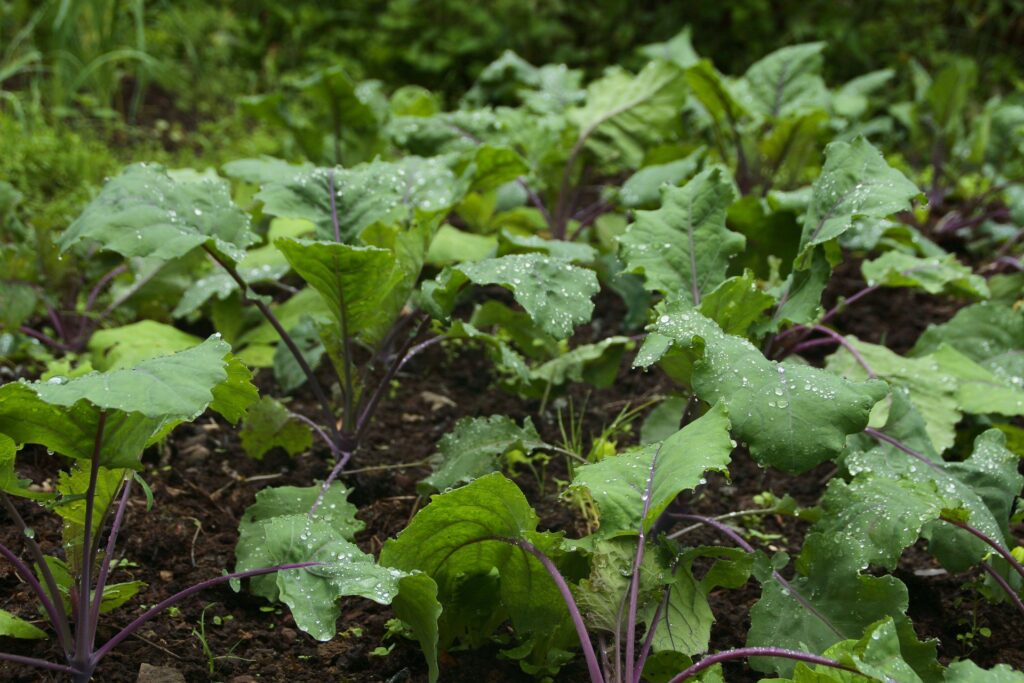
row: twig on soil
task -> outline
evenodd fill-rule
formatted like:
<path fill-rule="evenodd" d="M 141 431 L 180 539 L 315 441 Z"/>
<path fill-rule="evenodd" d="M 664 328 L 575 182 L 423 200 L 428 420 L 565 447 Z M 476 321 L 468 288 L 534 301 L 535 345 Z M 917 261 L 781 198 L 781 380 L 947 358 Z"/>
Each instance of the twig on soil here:
<path fill-rule="evenodd" d="M 195 558 L 195 548 L 198 537 L 202 530 L 202 522 L 198 518 L 192 517 L 193 522 L 195 523 L 196 529 L 191 542 L 190 555 L 191 564 L 194 569 L 197 565 Z"/>
<path fill-rule="evenodd" d="M 779 511 L 768 508 L 755 508 L 755 509 L 735 511 L 711 518 L 717 521 L 723 521 L 736 518 L 752 516 L 766 516 L 775 514 Z M 670 539 L 675 539 L 700 528 L 706 525 L 706 522 L 700 521 L 682 529 L 673 532 L 666 537 Z M 669 513 L 674 517 L 679 517 L 682 515 Z"/>
<path fill-rule="evenodd" d="M 214 499 L 211 494 L 209 494 L 202 488 L 190 481 L 186 479 L 185 484 L 195 491 L 209 500 L 226 518 L 230 519 L 234 517 L 230 510 L 220 505 L 219 501 Z"/>
<path fill-rule="evenodd" d="M 415 462 L 382 465 L 368 466 L 360 468 L 344 470 L 341 475 L 347 475 L 378 471 L 395 470 L 405 469 L 426 466 L 429 464 L 429 457 Z"/>
<path fill-rule="evenodd" d="M 168 648 L 164 647 L 153 641 L 137 633 L 134 633 L 133 637 L 173 657 L 178 660 L 183 660 L 183 658 Z"/>
<path fill-rule="evenodd" d="M 406 525 L 407 526 L 411 523 L 413 518 L 418 511 L 420 507 L 421 503 L 423 499 L 421 496 L 417 496 L 412 506 Z"/>
<path fill-rule="evenodd" d="M 214 491 L 210 495 L 210 500 L 217 501 L 227 489 L 236 484 L 241 483 L 245 484 L 250 483 L 270 480 L 279 478 L 283 476 L 280 472 L 275 474 L 260 475 L 249 477 L 244 477 L 232 480 Z"/>

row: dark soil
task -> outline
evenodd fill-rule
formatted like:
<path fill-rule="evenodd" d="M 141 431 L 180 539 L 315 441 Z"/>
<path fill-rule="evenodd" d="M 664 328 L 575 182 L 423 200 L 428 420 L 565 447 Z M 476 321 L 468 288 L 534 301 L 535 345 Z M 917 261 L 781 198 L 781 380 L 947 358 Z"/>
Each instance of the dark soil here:
<path fill-rule="evenodd" d="M 939 324 L 948 320 L 961 308 L 971 302 L 946 296 L 937 296 L 908 288 L 886 288 L 877 290 L 839 312 L 829 323 L 844 334 L 852 335 L 865 342 L 884 345 L 898 353 L 906 353 L 930 324 Z M 862 259 L 847 258 L 837 266 L 823 296 L 823 306 L 828 310 L 865 288 L 866 284 L 860 273 Z"/>
<path fill-rule="evenodd" d="M 335 681 L 369 683 L 425 682 L 425 663 L 416 645 L 401 638 L 386 639 L 390 609 L 362 599 L 346 599 L 335 640 L 320 644 L 296 629 L 287 611 L 224 586 L 210 590 L 153 620 L 114 651 L 100 666 L 95 680 L 113 683 L 134 681 L 141 663 L 175 668 L 190 681 Z M 240 449 L 235 430 L 217 419 L 207 417 L 178 429 L 162 447 L 145 453 L 144 472 L 156 499 L 149 513 L 141 496 L 132 501 L 119 550 L 132 564 L 118 572 L 116 580 L 143 580 L 149 585 L 125 607 L 107 616 L 98 640 L 108 638 L 147 606 L 233 565 L 238 521 L 260 487 L 307 484 L 328 474 L 328 453 L 322 448 L 293 459 L 274 451 L 262 461 L 252 461 Z M 406 366 L 394 396 L 383 404 L 370 440 L 343 478 L 367 528 L 356 539 L 364 550 L 373 552 L 403 528 L 425 501 L 417 497 L 414 484 L 429 471 L 425 466 L 394 467 L 424 460 L 459 417 L 504 414 L 519 419 L 530 416 L 548 441 L 560 442 L 556 407 L 571 399 L 575 407 L 586 406 L 584 428 L 593 436 L 625 407 L 671 391 L 670 382 L 658 373 L 630 372 L 624 364 L 614 388 L 598 391 L 578 386 L 545 405 L 495 390 L 489 363 L 481 351 L 470 346 L 455 351 L 435 346 Z M 968 585 L 973 576 L 919 575 L 915 571 L 934 568 L 926 553 L 909 548 L 897 574 L 910 588 L 910 612 L 921 638 L 939 638 L 942 661 L 968 656 L 985 667 L 1002 662 L 1024 669 L 1024 632 L 1009 625 L 1019 622 L 1011 606 L 985 603 Z M 828 464 L 797 477 L 759 468 L 744 452 L 736 451 L 731 479 L 710 475 L 707 485 L 678 503 L 685 509 L 710 516 L 756 506 L 752 497 L 764 491 L 792 495 L 802 506 L 814 506 L 835 468 Z M 905 351 L 928 323 L 949 319 L 957 303 L 885 291 L 836 318 L 837 329 Z M 494 650 L 442 652 L 442 682 L 501 683 L 532 680 Z M 710 597 L 717 620 L 712 633 L 712 652 L 742 646 L 749 626 L 749 609 L 759 597 L 759 586 L 752 580 L 743 589 L 717 591 Z M 544 490 L 529 473 L 515 478 L 542 516 L 542 526 L 580 536 L 585 524 L 559 497 L 553 480 L 567 478 L 564 462 L 555 457 L 549 465 Z M 747 522 L 762 535 L 750 541 L 769 551 L 799 552 L 807 524 L 793 517 L 771 516 Z M 0 564 L 0 607 L 31 619 L 37 617 L 27 591 L 6 564 Z M 29 503 L 20 508 L 50 552 L 61 534 L 54 518 Z M 53 642 L 0 639 L 0 650 L 59 661 Z M 54 474 L 58 460 L 40 451 L 26 451 L 23 474 L 41 482 Z M 0 662 L 0 680 L 21 682 L 63 679 L 23 667 Z M 827 297 L 846 296 L 860 288 L 856 269 L 841 270 Z M 761 677 L 740 663 L 726 666 L 726 681 L 757 681 Z M 580 662 L 564 668 L 556 680 L 571 683 L 588 679 Z M 700 528 L 684 538 L 688 544 L 725 542 L 714 533 Z M 8 523 L 0 541 L 20 550 L 19 533 Z M 961 636 L 981 629 L 989 626 L 993 635 L 967 643 Z M 616 320 L 617 304 L 604 300 L 602 316 Z M 205 624 L 206 655 L 198 633 Z M 374 653 L 380 647 L 393 647 L 386 656 Z"/>

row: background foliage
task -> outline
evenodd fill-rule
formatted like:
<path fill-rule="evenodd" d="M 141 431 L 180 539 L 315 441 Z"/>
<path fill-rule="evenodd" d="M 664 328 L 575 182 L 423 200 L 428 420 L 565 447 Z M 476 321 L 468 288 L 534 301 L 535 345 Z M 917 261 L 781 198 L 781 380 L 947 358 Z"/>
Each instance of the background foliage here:
<path fill-rule="evenodd" d="M 341 66 L 356 80 L 377 79 L 386 84 L 417 84 L 449 100 L 468 90 L 483 68 L 508 49 L 533 64 L 564 63 L 594 78 L 612 63 L 635 68 L 644 62 L 638 46 L 668 39 L 688 24 L 697 53 L 709 58 L 725 73 L 740 73 L 758 58 L 783 45 L 810 40 L 826 41 L 825 76 L 832 83 L 885 67 L 905 67 L 914 59 L 932 72 L 962 53 L 976 60 L 981 94 L 1008 93 L 1020 84 L 1016 66 L 1024 62 L 1024 0 L 747 0 L 725 3 L 665 3 L 652 0 L 611 0 L 583 4 L 557 0 L 397 0 L 332 3 L 268 0 L 43 0 L 10 0 L 0 4 L 0 136 L 5 142 L 0 175 L 24 194 L 23 217 L 48 230 L 75 213 L 96 183 L 117 164 L 148 157 L 176 165 L 216 165 L 233 158 L 283 152 L 272 131 L 246 120 L 237 107 L 240 97 L 273 91 L 327 66 Z M 909 92 L 910 77 L 894 84 Z"/>

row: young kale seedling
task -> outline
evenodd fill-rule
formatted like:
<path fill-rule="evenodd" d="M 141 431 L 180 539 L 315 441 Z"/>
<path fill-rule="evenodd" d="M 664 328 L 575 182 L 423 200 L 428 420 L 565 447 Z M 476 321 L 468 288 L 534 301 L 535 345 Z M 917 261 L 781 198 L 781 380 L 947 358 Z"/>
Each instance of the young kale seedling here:
<path fill-rule="evenodd" d="M 666 586 L 652 616 L 645 622 L 641 621 L 638 609 L 643 572 L 643 564 L 648 542 L 647 534 L 659 454 L 664 444 L 660 444 L 654 450 L 644 488 L 640 498 L 642 502 L 641 521 L 637 531 L 637 545 L 629 576 L 628 588 L 625 596 L 626 614 L 615 633 L 614 654 L 610 660 L 605 652 L 603 672 L 600 667 L 585 620 L 570 589 L 554 564 L 544 553 L 525 541 L 514 541 L 514 544 L 538 558 L 559 587 L 582 645 L 592 683 L 640 683 L 657 633 L 666 619 L 673 588 L 672 583 Z M 706 669 L 725 661 L 755 657 L 765 657 L 789 659 L 850 671 L 855 670 L 835 660 L 810 653 L 771 647 L 740 648 L 707 656 L 674 676 L 669 683 L 682 683 Z M 638 631 L 645 626 L 646 633 L 638 653 L 636 639 Z M 753 548 L 740 539 L 744 551 L 755 553 Z M 774 578 L 788 585 L 775 571 Z M 623 638 L 625 642 L 624 652 L 619 648 Z M 672 573 L 677 568 L 673 562 Z"/>
<path fill-rule="evenodd" d="M 713 654 L 685 666 L 670 680 L 680 683 L 719 663 L 748 657 L 758 670 L 772 670 L 787 661 L 849 670 L 882 680 L 914 680 L 915 672 L 936 669 L 935 661 L 878 658 L 884 648 L 927 647 L 907 637 L 905 616 L 892 613 L 886 594 L 892 581 L 858 574 L 864 556 L 889 569 L 930 520 L 964 528 L 946 513 L 950 502 L 926 496 L 911 484 L 898 494 L 872 476 L 832 482 L 822 504 L 822 517 L 811 530 L 793 580 L 783 578 L 778 561 L 760 557 L 740 535 L 718 520 L 687 513 L 676 518 L 716 528 L 744 551 L 738 555 L 712 547 L 684 549 L 650 538 L 654 524 L 681 492 L 699 486 L 707 469 L 725 471 L 735 445 L 729 433 L 735 429 L 722 405 L 716 405 L 671 437 L 580 468 L 572 486 L 586 489 L 601 512 L 601 528 L 589 538 L 568 542 L 558 534 L 536 531 L 537 519 L 522 493 L 502 475 L 490 474 L 434 499 L 397 538 L 384 545 L 381 564 L 423 573 L 438 604 L 428 600 L 400 613 L 423 644 L 427 632 L 433 645 L 425 651 L 436 681 L 436 649 L 466 636 L 467 626 L 475 639 L 509 618 L 524 646 L 507 651 L 533 670 L 557 670 L 559 648 L 566 648 L 565 628 L 577 635 L 592 682 L 640 683 L 647 660 L 675 653 L 675 661 L 706 651 L 712 618 L 706 600 L 717 585 L 740 586 L 753 572 L 764 585 L 764 595 L 752 614 L 755 629 L 747 647 Z M 886 501 L 894 494 L 915 502 L 924 516 L 915 520 Z M 699 556 L 723 562 L 700 581 L 694 577 L 692 563 Z M 868 614 L 850 616 L 848 597 L 866 583 L 870 588 L 857 606 Z M 990 434 L 979 441 L 980 452 L 1006 459 L 989 451 L 997 440 Z M 485 621 L 473 610 L 481 598 L 492 601 Z M 1012 565 L 1012 556 L 1000 543 L 985 541 Z M 590 576 L 580 574 L 578 556 L 589 556 Z M 763 643 L 766 624 L 775 624 L 776 632 Z M 831 584 L 840 585 L 840 596 L 829 595 Z M 564 612 L 551 607 L 555 599 L 562 599 Z M 520 553 L 503 551 L 500 546 L 514 546 Z M 881 502 L 894 509 L 878 509 Z"/>
<path fill-rule="evenodd" d="M 0 486 L 0 501 L 19 530 L 32 558 L 28 563 L 13 550 L 0 544 L 0 551 L 37 598 L 53 628 L 66 660 L 63 664 L 0 652 L 0 658 L 70 675 L 75 683 L 90 681 L 98 665 L 113 648 L 167 608 L 207 588 L 230 581 L 275 572 L 310 568 L 319 562 L 298 562 L 217 576 L 176 593 L 143 612 L 102 645 L 95 642 L 102 614 L 125 602 L 143 586 L 139 583 L 111 584 L 117 540 L 122 529 L 142 449 L 159 440 L 180 423 L 192 420 L 209 407 L 236 422 L 257 397 L 246 369 L 229 355 L 229 346 L 214 336 L 200 345 L 172 355 L 147 359 L 133 366 L 62 381 L 9 383 L 0 388 L 0 458 L 5 469 Z M 34 443 L 73 460 L 73 468 L 61 474 L 57 495 L 32 490 L 15 472 L 15 454 L 22 444 Z M 10 496 L 30 498 L 48 506 L 63 518 L 65 560 L 45 554 Z M 101 536 L 110 522 L 105 545 Z"/>
<path fill-rule="evenodd" d="M 346 464 L 366 434 L 370 421 L 396 372 L 425 346 L 414 343 L 426 325 L 425 315 L 403 315 L 402 310 L 422 264 L 422 253 L 417 260 L 415 240 L 430 234 L 443 211 L 410 209 L 408 234 L 393 235 L 380 228 L 374 234 L 381 240 L 393 239 L 391 247 L 355 246 L 342 240 L 355 238 L 348 223 L 343 234 L 336 201 L 335 170 L 316 169 L 296 182 L 323 183 L 324 196 L 303 197 L 310 205 L 305 211 L 324 210 L 325 239 L 315 241 L 280 238 L 275 243 L 290 265 L 322 296 L 324 318 L 319 330 L 327 352 L 338 371 L 341 388 L 341 413 L 339 421 L 333 402 L 290 332 L 281 324 L 266 299 L 254 293 L 239 268 L 248 247 L 259 239 L 250 229 L 248 216 L 232 204 L 227 184 L 220 180 L 173 176 L 156 166 L 136 165 L 108 183 L 99 196 L 61 238 L 63 250 L 85 239 L 130 258 L 139 256 L 166 261 L 180 258 L 200 247 L 226 272 L 246 303 L 254 305 L 269 322 L 307 380 L 322 413 L 318 421 L 301 416 L 327 444 L 335 458 L 335 467 L 324 490 Z M 386 369 L 372 386 L 362 386 L 356 363 L 356 342 L 370 346 L 375 357 L 386 361 Z M 399 188 L 370 198 L 383 206 L 394 200 Z M 384 163 L 373 171 L 389 170 L 397 183 L 400 171 Z M 438 163 L 429 167 L 430 172 L 453 174 Z M 292 173 L 305 173 L 308 167 L 291 168 Z M 275 186 L 269 193 L 288 191 Z M 267 212 L 275 210 L 271 200 Z"/>
<path fill-rule="evenodd" d="M 687 98 L 683 69 L 677 64 L 659 58 L 650 60 L 637 74 L 618 69 L 591 83 L 587 89 L 579 88 L 582 72 L 561 67 L 557 83 L 550 78 L 549 67 L 536 67 L 508 51 L 485 69 L 460 109 L 427 116 L 394 116 L 388 129 L 393 144 L 401 148 L 440 155 L 475 147 L 504 153 L 520 159 L 524 166 L 507 196 L 520 195 L 555 240 L 573 240 L 601 216 L 615 209 L 615 202 L 593 189 L 592 176 L 620 174 L 641 167 L 644 147 L 674 139 L 681 130 L 679 113 Z M 512 90 L 521 103 L 519 107 L 498 106 Z"/>
<path fill-rule="evenodd" d="M 446 616 L 435 625 L 442 646 L 476 620 L 473 604 L 466 603 L 463 591 L 497 569 L 498 585 L 488 588 L 486 580 L 473 590 L 492 593 L 494 614 L 510 618 L 521 639 L 532 645 L 533 654 L 515 647 L 516 656 L 532 667 L 550 667 L 558 658 L 556 649 L 570 647 L 565 628 L 579 641 L 593 683 L 640 683 L 645 663 L 655 650 L 662 651 L 672 642 L 672 633 L 699 633 L 704 618 L 686 613 L 686 605 L 700 599 L 691 594 L 680 603 L 676 592 L 692 585 L 691 571 L 649 535 L 653 522 L 680 490 L 698 485 L 705 466 L 724 467 L 733 448 L 723 410 L 714 410 L 668 440 L 582 467 L 574 485 L 587 488 L 606 514 L 602 533 L 577 541 L 564 541 L 559 534 L 535 532 L 536 517 L 518 488 L 499 474 L 486 475 L 461 488 L 436 497 L 397 539 L 387 542 L 380 558 L 383 564 L 422 571 L 432 581 Z M 831 658 L 784 648 L 754 647 L 710 655 L 672 679 L 678 682 L 722 661 L 753 656 L 783 658 L 848 669 L 850 665 Z M 578 553 L 590 556 L 591 578 L 581 582 L 570 556 Z M 407 612 L 400 617 L 424 630 L 428 605 L 422 605 L 418 622 Z M 685 655 L 694 646 L 683 636 L 671 648 Z M 436 680 L 435 649 L 428 652 L 432 680 Z M 701 447 L 708 453 L 701 463 L 689 456 Z M 490 617 L 478 627 L 494 628 L 498 622 Z M 634 536 L 620 538 L 634 523 Z M 600 653 L 594 646 L 595 639 L 603 644 Z M 518 551 L 503 551 L 500 546 L 511 546 Z M 561 599 L 563 611 L 551 603 Z M 606 645 L 609 631 L 615 645 Z M 628 560 L 622 550 L 632 548 Z M 646 554 L 653 547 L 655 558 Z"/>
<path fill-rule="evenodd" d="M 151 268 L 136 274 L 134 280 L 120 292 L 102 305 L 105 294 L 118 279 L 131 271 L 130 265 L 122 264 L 110 268 L 89 287 L 76 280 L 68 283 L 66 291 L 22 281 L 0 279 L 0 300 L 4 300 L 10 311 L 16 318 L 12 321 L 0 320 L 0 328 L 13 322 L 17 331 L 41 343 L 50 351 L 56 353 L 81 353 L 86 350 L 94 333 L 111 318 L 160 273 L 160 268 Z M 45 311 L 45 316 L 39 323 L 33 324 L 34 314 L 39 304 Z M 44 329 L 48 325 L 52 331 Z"/>

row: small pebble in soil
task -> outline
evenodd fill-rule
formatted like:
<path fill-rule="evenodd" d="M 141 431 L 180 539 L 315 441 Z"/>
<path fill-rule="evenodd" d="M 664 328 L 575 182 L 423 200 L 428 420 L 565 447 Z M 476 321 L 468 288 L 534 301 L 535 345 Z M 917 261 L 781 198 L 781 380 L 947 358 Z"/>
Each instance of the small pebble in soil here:
<path fill-rule="evenodd" d="M 182 673 L 171 667 L 157 667 L 143 662 L 140 667 L 136 683 L 186 683 L 186 679 Z"/>

